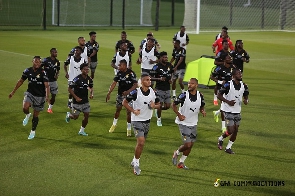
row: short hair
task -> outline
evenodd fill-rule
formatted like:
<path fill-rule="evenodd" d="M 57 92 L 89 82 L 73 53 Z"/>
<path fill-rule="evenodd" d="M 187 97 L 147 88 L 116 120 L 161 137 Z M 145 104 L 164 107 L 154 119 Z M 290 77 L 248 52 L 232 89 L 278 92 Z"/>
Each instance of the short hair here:
<path fill-rule="evenodd" d="M 233 69 L 231 75 L 232 73 L 232 76 L 236 75 L 238 71 L 241 72 L 241 70 L 237 68 L 235 68 Z"/>
<path fill-rule="evenodd" d="M 147 38 L 147 41 L 150 41 L 155 42 L 155 39 L 153 38 Z"/>
<path fill-rule="evenodd" d="M 90 37 L 91 36 L 97 33 L 94 31 L 90 31 L 92 32 L 89 32 Z"/>
<path fill-rule="evenodd" d="M 145 72 L 141 74 L 141 78 L 148 76 L 151 76 L 147 73 Z"/>
<path fill-rule="evenodd" d="M 243 40 L 236 40 L 236 45 L 238 42 L 242 42 L 243 44 Z"/>
<path fill-rule="evenodd" d="M 122 31 L 121 34 L 125 34 L 126 35 L 127 34 L 126 31 Z"/>
<path fill-rule="evenodd" d="M 195 81 L 198 85 L 198 79 L 194 78 L 189 79 L 191 80 L 195 80 Z"/>
<path fill-rule="evenodd" d="M 153 34 L 154 33 L 151 32 L 147 33 L 147 36 L 153 36 Z"/>
<path fill-rule="evenodd" d="M 82 63 L 80 66 L 80 70 L 81 70 L 85 67 L 87 66 L 88 68 L 88 64 L 86 63 Z"/>
<path fill-rule="evenodd" d="M 224 26 L 221 28 L 227 31 L 229 29 L 225 26 Z"/>
<path fill-rule="evenodd" d="M 33 59 L 41 59 L 41 57 L 39 56 L 34 56 Z"/>
<path fill-rule="evenodd" d="M 127 65 L 127 61 L 124 59 L 123 59 L 119 61 L 120 64 L 123 63 Z"/>
<path fill-rule="evenodd" d="M 51 47 L 50 52 L 56 51 L 58 49 L 54 48 L 52 48 Z"/>
<path fill-rule="evenodd" d="M 83 50 L 80 46 L 76 46 L 75 49 L 75 50 L 78 49 L 82 52 Z"/>
<path fill-rule="evenodd" d="M 181 26 L 179 27 L 181 28 L 185 28 L 185 26 L 183 25 Z"/>
<path fill-rule="evenodd" d="M 161 57 L 167 55 L 167 52 L 163 51 L 161 52 L 160 52 L 159 56 Z"/>
<path fill-rule="evenodd" d="M 180 40 L 176 40 L 173 42 L 180 44 Z"/>
<path fill-rule="evenodd" d="M 229 42 L 225 39 L 222 40 L 222 46 L 226 41 L 227 43 Z"/>
<path fill-rule="evenodd" d="M 79 38 L 78 36 L 78 41 L 80 39 L 84 39 L 83 35 L 82 37 L 81 35 Z"/>

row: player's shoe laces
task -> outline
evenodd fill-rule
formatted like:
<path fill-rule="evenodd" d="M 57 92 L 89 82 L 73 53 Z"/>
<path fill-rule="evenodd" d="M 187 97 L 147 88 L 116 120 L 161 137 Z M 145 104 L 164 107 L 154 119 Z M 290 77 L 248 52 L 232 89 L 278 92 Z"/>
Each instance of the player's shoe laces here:
<path fill-rule="evenodd" d="M 109 130 L 110 133 L 114 132 L 114 131 L 116 127 L 116 125 L 112 125 L 110 129 Z"/>
<path fill-rule="evenodd" d="M 177 162 L 178 156 L 175 150 L 173 154 L 172 161 L 173 165 L 177 165 Z"/>
<path fill-rule="evenodd" d="M 161 120 L 157 120 L 157 126 L 162 126 Z"/>
<path fill-rule="evenodd" d="M 70 112 L 67 112 L 66 115 L 65 120 L 68 124 L 70 121 Z"/>
<path fill-rule="evenodd" d="M 223 141 L 218 139 L 218 149 L 221 150 L 222 150 Z"/>
<path fill-rule="evenodd" d="M 29 115 L 26 115 L 25 119 L 23 121 L 23 126 L 26 126 L 29 120 L 31 113 L 27 114 Z"/>
<path fill-rule="evenodd" d="M 235 154 L 231 149 L 230 147 L 229 149 L 225 149 L 225 152 L 231 154 Z"/>
<path fill-rule="evenodd" d="M 217 112 L 215 111 L 213 111 L 213 115 L 215 122 L 218 122 L 219 120 L 219 115 L 215 113 Z"/>
<path fill-rule="evenodd" d="M 221 132 L 222 130 L 222 134 L 223 133 L 227 131 L 227 128 L 225 127 L 223 128 L 222 128 Z"/>
<path fill-rule="evenodd" d="M 88 136 L 88 134 L 84 131 L 79 131 L 78 134 L 84 136 Z"/>
<path fill-rule="evenodd" d="M 128 130 L 127 128 L 127 137 L 131 137 L 131 130 Z"/>
<path fill-rule="evenodd" d="M 213 103 L 215 106 L 218 106 L 218 101 L 216 100 L 214 100 Z"/>
<path fill-rule="evenodd" d="M 141 169 L 140 170 L 139 166 L 135 166 L 133 167 L 134 171 L 135 176 L 136 175 L 140 175 Z"/>
<path fill-rule="evenodd" d="M 28 137 L 28 139 L 33 139 L 35 137 L 35 133 L 33 132 L 34 133 L 31 132 Z"/>
<path fill-rule="evenodd" d="M 52 109 L 48 108 L 47 111 L 49 113 L 53 113 Z"/>
<path fill-rule="evenodd" d="M 184 169 L 190 169 L 186 166 L 185 166 L 183 162 L 179 162 L 177 166 L 177 168 Z"/>

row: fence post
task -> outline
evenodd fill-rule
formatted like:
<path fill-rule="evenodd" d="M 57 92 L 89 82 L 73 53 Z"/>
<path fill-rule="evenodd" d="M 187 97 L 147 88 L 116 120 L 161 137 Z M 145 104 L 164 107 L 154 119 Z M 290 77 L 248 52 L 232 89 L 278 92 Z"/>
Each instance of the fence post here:
<path fill-rule="evenodd" d="M 125 0 L 123 0 L 122 13 L 122 28 L 124 31 L 125 27 Z"/>
<path fill-rule="evenodd" d="M 160 0 L 157 0 L 156 11 L 156 16 L 155 27 L 155 31 L 158 31 L 159 27 L 159 14 Z"/>
<path fill-rule="evenodd" d="M 43 30 L 46 30 L 46 0 L 43 0 Z"/>
<path fill-rule="evenodd" d="M 60 0 L 57 0 L 57 26 L 60 26 Z"/>
<path fill-rule="evenodd" d="M 233 0 L 230 0 L 230 27 L 232 25 L 233 13 Z"/>
<path fill-rule="evenodd" d="M 114 25 L 113 24 L 113 0 L 110 0 L 110 26 Z"/>
<path fill-rule="evenodd" d="M 171 3 L 172 8 L 171 17 L 171 25 L 174 26 L 174 18 L 175 4 L 175 0 L 172 0 L 172 5 Z"/>

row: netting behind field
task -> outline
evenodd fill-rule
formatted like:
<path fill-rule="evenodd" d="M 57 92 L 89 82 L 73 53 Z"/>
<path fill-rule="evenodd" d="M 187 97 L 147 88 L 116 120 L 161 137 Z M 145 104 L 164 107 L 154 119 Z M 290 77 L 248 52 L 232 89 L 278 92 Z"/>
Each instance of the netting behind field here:
<path fill-rule="evenodd" d="M 212 0 L 201 0 L 200 9 L 200 31 L 213 30 L 219 29 L 223 26 L 228 26 L 232 30 L 295 30 L 295 0 L 218 0 L 220 1 Z M 197 17 L 197 0 L 185 0 L 185 7 L 184 24 L 187 28 L 188 31 L 196 31 Z"/>
<path fill-rule="evenodd" d="M 62 26 L 110 26 L 108 25 L 118 26 L 122 25 L 123 5 L 123 1 L 114 0 L 111 7 L 111 0 L 60 0 L 60 6 L 59 25 Z M 151 14 L 152 0 L 125 0 L 125 25 L 129 25 L 133 26 L 140 25 L 152 25 Z M 58 23 L 58 7 L 57 0 L 53 0 L 53 20 L 52 24 L 55 25 Z M 113 13 L 111 17 L 111 15 L 111 8 Z"/>

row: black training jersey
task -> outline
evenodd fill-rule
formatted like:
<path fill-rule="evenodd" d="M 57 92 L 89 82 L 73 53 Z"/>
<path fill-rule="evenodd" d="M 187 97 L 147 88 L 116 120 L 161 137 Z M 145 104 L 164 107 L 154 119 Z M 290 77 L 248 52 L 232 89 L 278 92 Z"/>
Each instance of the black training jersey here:
<path fill-rule="evenodd" d="M 86 45 L 88 52 L 88 56 L 87 54 L 88 58 L 93 52 L 95 49 L 98 53 L 99 48 L 99 44 L 95 41 L 94 43 L 91 43 L 89 40 L 86 44 Z M 93 56 L 89 58 L 91 58 L 91 62 L 97 62 L 97 53 Z"/>
<path fill-rule="evenodd" d="M 118 90 L 118 95 L 122 95 L 124 91 L 128 91 L 136 82 L 137 84 L 136 73 L 129 69 L 128 68 L 126 72 L 119 71 L 114 78 L 114 81 L 119 83 Z"/>
<path fill-rule="evenodd" d="M 172 56 L 174 57 L 175 61 L 174 65 L 175 67 L 178 63 L 180 59 L 180 57 L 184 57 L 183 61 L 181 63 L 177 68 L 177 70 L 184 69 L 186 68 L 186 61 L 185 63 L 186 57 L 186 50 L 184 48 L 181 48 L 177 49 L 173 49 Z"/>
<path fill-rule="evenodd" d="M 212 73 L 212 76 L 216 78 L 218 80 L 226 81 L 226 82 L 231 80 L 232 78 L 232 73 L 231 75 L 233 68 L 234 70 L 235 66 L 231 64 L 229 67 L 225 67 L 224 65 L 217 66 Z M 221 84 L 217 83 L 218 86 L 221 86 Z"/>
<path fill-rule="evenodd" d="M 76 104 L 82 104 L 87 103 L 89 102 L 88 95 L 88 90 L 89 88 L 93 88 L 93 81 L 88 75 L 85 79 L 82 75 L 83 74 L 79 74 L 79 75 L 75 77 L 70 85 L 70 88 L 73 88 L 74 90 L 75 95 L 82 99 L 82 101 L 78 102 L 73 98 L 73 103 Z"/>
<path fill-rule="evenodd" d="M 156 84 L 155 89 L 160 90 L 161 90 L 165 91 L 170 90 L 170 82 L 173 72 L 174 72 L 172 64 L 168 62 L 164 65 L 161 63 L 155 64 L 152 70 L 151 76 L 152 74 L 154 78 L 159 78 L 164 77 L 166 78 L 165 81 L 160 81 L 156 80 Z"/>
<path fill-rule="evenodd" d="M 186 92 L 185 92 L 183 93 L 182 93 L 176 98 L 174 102 L 176 106 L 177 105 L 180 104 L 182 107 L 184 103 L 186 98 Z M 190 92 L 189 95 L 189 97 L 190 101 L 195 102 L 197 99 L 197 93 L 194 95 L 193 96 Z M 201 99 L 201 107 L 204 107 L 205 106 L 205 102 L 203 94 L 200 92 L 199 92 Z"/>
<path fill-rule="evenodd" d="M 120 47 L 122 43 L 127 43 L 127 48 L 129 53 L 131 54 L 135 52 L 135 48 L 132 42 L 128 40 L 123 40 L 125 41 L 121 40 L 120 40 L 116 43 L 115 48 L 115 49 L 119 51 Z"/>
<path fill-rule="evenodd" d="M 221 90 L 220 88 L 219 92 L 221 95 L 226 94 L 228 94 L 230 89 L 230 84 L 231 83 L 227 82 L 223 85 L 222 84 Z M 244 84 L 243 82 L 244 88 L 245 89 L 243 95 L 244 97 L 249 95 L 249 91 L 248 86 L 245 82 Z M 235 89 L 236 90 L 240 90 L 241 86 L 241 85 L 240 81 L 237 85 L 233 80 L 233 85 Z"/>
<path fill-rule="evenodd" d="M 24 80 L 28 79 L 28 87 L 27 92 L 28 92 L 35 96 L 40 97 L 45 97 L 46 95 L 45 87 L 44 82 L 48 82 L 48 78 L 46 73 L 44 69 L 40 67 L 40 68 L 34 71 L 33 67 L 31 67 L 26 69 L 25 69 L 22 75 L 21 79 Z"/>
<path fill-rule="evenodd" d="M 239 52 L 235 50 L 233 50 L 232 52 L 231 50 L 231 55 L 233 58 L 233 63 L 237 68 L 241 70 L 242 73 L 243 71 L 243 65 L 244 63 L 242 59 L 245 58 L 247 60 L 251 59 L 250 58 L 249 54 L 244 50 L 242 50 Z"/>
<path fill-rule="evenodd" d="M 49 82 L 57 81 L 56 80 L 56 78 L 55 78 L 60 69 L 60 64 L 59 60 L 55 58 L 55 59 L 50 58 L 52 57 L 46 57 L 48 58 L 44 58 L 42 62 L 41 67 L 42 65 L 47 74 Z"/>
<path fill-rule="evenodd" d="M 217 62 L 222 62 L 226 59 L 224 58 L 230 54 L 230 52 L 228 51 L 226 51 L 222 49 L 222 50 L 219 51 L 216 56 L 215 59 Z"/>

